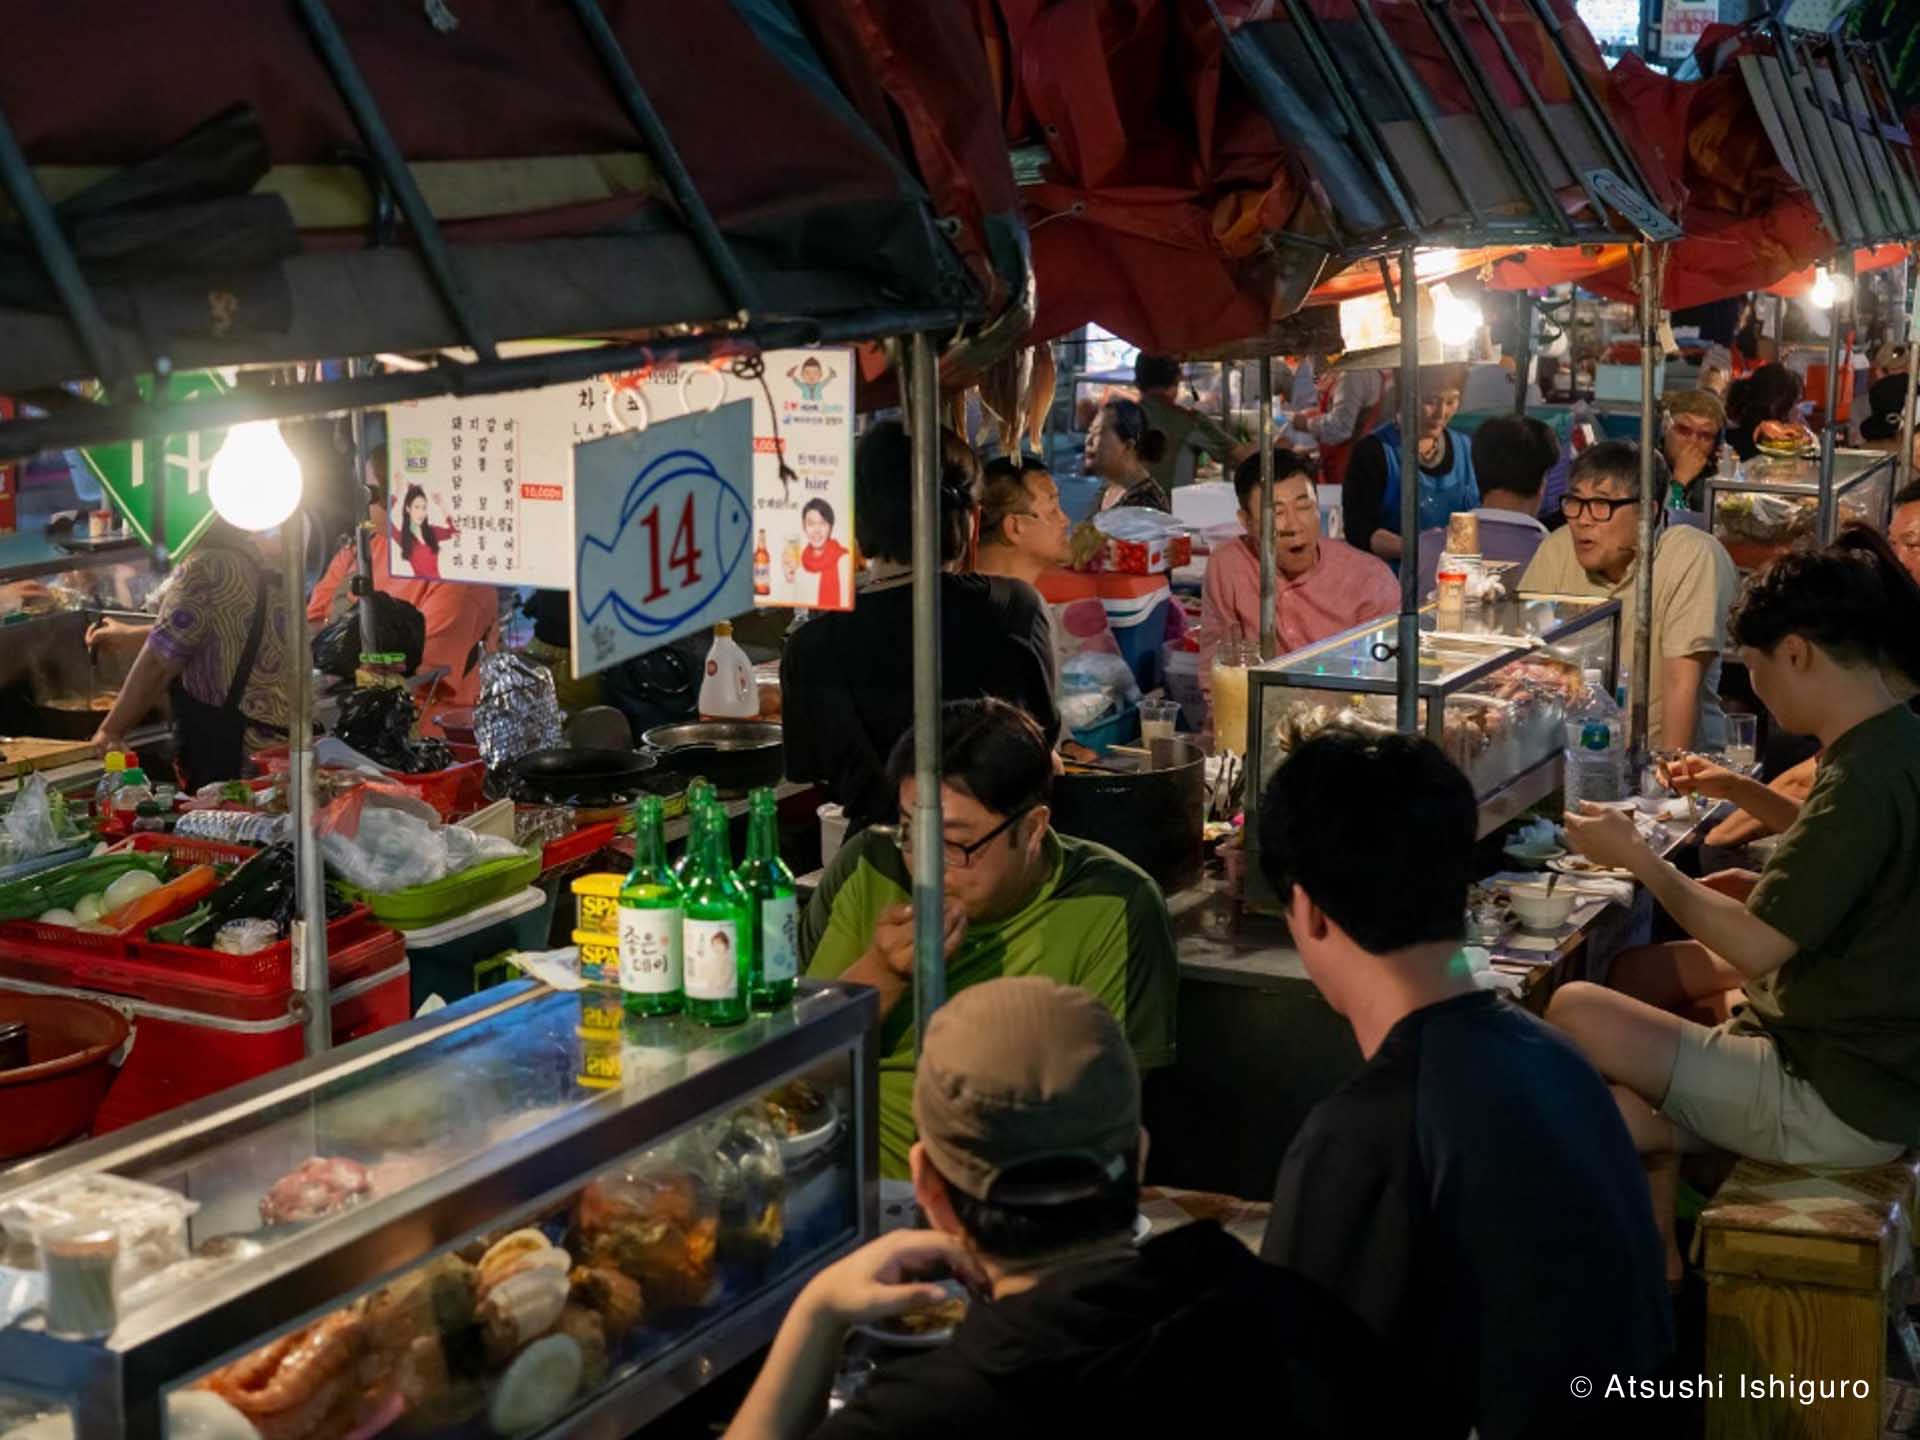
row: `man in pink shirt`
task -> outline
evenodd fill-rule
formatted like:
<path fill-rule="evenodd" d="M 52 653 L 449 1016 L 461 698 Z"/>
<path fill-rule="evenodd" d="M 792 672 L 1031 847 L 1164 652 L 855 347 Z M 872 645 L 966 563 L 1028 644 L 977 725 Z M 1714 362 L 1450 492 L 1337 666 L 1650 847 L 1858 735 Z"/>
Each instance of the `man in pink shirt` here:
<path fill-rule="evenodd" d="M 1349 545 L 1322 542 L 1316 486 L 1306 460 L 1288 449 L 1276 449 L 1273 528 L 1276 565 L 1276 629 L 1280 653 L 1294 651 L 1371 620 L 1399 611 L 1399 583 L 1386 563 Z M 1206 684 L 1213 652 L 1221 641 L 1235 637 L 1257 641 L 1261 633 L 1259 531 L 1262 498 L 1259 456 L 1254 455 L 1238 466 L 1234 481 L 1244 535 L 1215 547 L 1210 554 L 1202 592 L 1200 674 Z"/>
<path fill-rule="evenodd" d="M 426 625 L 421 668 L 446 667 L 448 673 L 427 692 L 415 694 L 420 704 L 422 735 L 439 736 L 442 732 L 433 717 L 443 709 L 474 705 L 480 690 L 479 654 L 498 648 L 499 593 L 494 586 L 393 577 L 389 562 L 390 532 L 383 505 L 370 505 L 372 576 L 376 590 L 419 609 Z M 310 595 L 306 616 L 310 625 L 324 625 L 342 613 L 352 598 L 346 583 L 354 568 L 354 549 L 351 543 L 337 553 Z M 384 447 L 377 447 L 369 471 L 369 484 L 376 487 L 385 475 Z"/>

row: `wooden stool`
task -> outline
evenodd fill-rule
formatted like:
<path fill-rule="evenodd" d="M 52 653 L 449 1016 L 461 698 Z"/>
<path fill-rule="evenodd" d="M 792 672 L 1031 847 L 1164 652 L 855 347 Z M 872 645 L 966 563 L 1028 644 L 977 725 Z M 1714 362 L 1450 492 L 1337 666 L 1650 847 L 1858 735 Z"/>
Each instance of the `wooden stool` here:
<path fill-rule="evenodd" d="M 1920 1154 L 1884 1166 L 1859 1170 L 1812 1169 L 1742 1159 L 1700 1218 L 1708 1296 L 1705 1374 L 1724 1378 L 1724 1392 L 1707 1403 L 1708 1440 L 1880 1440 L 1888 1406 L 1886 1338 L 1890 1311 L 1905 1302 L 1904 1275 L 1912 1261 L 1911 1218 Z M 1804 1404 L 1792 1394 L 1742 1393 L 1772 1377 L 1784 1382 L 1869 1382 L 1846 1387 L 1848 1394 Z"/>

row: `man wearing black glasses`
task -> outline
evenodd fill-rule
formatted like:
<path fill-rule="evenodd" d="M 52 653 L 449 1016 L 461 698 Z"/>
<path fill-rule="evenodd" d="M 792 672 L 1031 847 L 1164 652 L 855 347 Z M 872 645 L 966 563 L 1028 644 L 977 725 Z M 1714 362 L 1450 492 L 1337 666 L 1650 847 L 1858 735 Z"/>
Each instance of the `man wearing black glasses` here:
<path fill-rule="evenodd" d="M 1653 581 L 1653 658 L 1649 692 L 1649 737 L 1652 749 L 1717 749 L 1725 745 L 1725 720 L 1717 694 L 1727 617 L 1738 587 L 1738 572 L 1723 546 L 1706 531 L 1675 524 L 1657 533 Z M 1520 580 L 1521 593 L 1618 597 L 1623 605 L 1620 625 L 1622 674 L 1632 661 L 1639 517 L 1638 446 L 1624 441 L 1605 441 L 1584 451 L 1574 463 L 1561 507 L 1568 524 L 1543 542 Z M 1668 485 L 1665 462 L 1656 455 L 1656 493 L 1665 496 Z"/>
<path fill-rule="evenodd" d="M 1055 834 L 1050 825 L 1052 757 L 1044 735 L 1028 714 L 1001 700 L 950 702 L 941 715 L 946 910 L 944 924 L 948 994 L 1002 975 L 1040 975 L 1088 990 L 1117 1017 L 1142 1071 L 1168 1066 L 1174 1058 L 1174 1014 L 1177 973 L 1169 916 L 1159 889 L 1145 873 L 1103 846 Z M 899 825 L 871 828 L 844 845 L 808 906 L 801 928 L 802 951 L 813 979 L 844 979 L 876 987 L 882 1008 L 879 1121 L 882 1174 L 904 1180 L 915 1133 L 911 1109 L 915 1067 L 912 994 L 913 958 L 909 820 L 915 799 L 913 734 L 909 730 L 892 751 L 887 773 L 898 799 Z"/>

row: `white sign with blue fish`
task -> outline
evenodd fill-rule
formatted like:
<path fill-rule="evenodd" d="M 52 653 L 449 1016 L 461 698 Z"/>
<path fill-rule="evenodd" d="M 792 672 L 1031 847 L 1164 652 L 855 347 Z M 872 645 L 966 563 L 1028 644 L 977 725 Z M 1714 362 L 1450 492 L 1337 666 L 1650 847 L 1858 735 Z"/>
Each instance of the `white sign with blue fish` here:
<path fill-rule="evenodd" d="M 752 522 L 753 416 L 751 403 L 743 399 L 573 448 L 573 555 L 572 658 L 575 675 L 591 674 L 753 608 Z"/>

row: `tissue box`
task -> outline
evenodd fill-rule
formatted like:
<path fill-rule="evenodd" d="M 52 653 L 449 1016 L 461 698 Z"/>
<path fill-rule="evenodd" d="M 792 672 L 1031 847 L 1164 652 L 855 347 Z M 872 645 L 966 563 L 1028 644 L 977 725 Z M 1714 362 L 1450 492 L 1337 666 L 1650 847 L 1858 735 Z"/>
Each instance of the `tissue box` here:
<path fill-rule="evenodd" d="M 1092 568 L 1103 572 L 1141 575 L 1166 572 L 1190 563 L 1192 559 L 1192 543 L 1190 535 L 1180 534 L 1143 541 L 1109 538 L 1095 557 Z"/>

